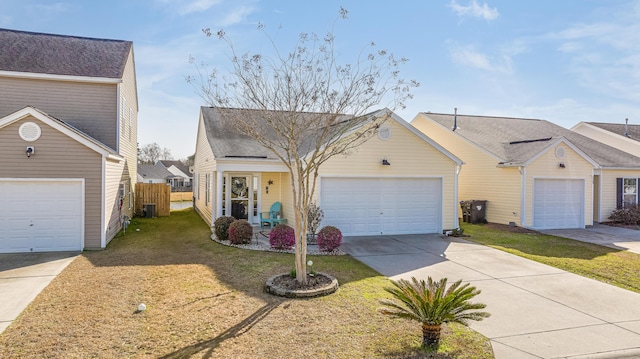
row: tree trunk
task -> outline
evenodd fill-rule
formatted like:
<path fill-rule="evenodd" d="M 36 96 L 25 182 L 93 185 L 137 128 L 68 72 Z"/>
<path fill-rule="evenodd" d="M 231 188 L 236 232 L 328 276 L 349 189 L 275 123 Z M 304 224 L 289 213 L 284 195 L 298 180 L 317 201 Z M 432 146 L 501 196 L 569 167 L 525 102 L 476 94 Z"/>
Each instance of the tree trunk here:
<path fill-rule="evenodd" d="M 308 195 L 305 190 L 303 179 L 301 175 L 302 171 L 298 170 L 298 173 L 292 173 L 292 186 L 294 191 L 293 195 L 294 199 L 295 227 L 296 231 L 295 254 L 295 258 L 296 280 L 303 285 L 307 284 L 306 259 L 307 255 L 306 230 L 305 199 Z"/>
<path fill-rule="evenodd" d="M 423 323 L 422 326 L 423 338 L 423 342 L 422 344 L 423 348 L 438 348 L 441 332 L 441 325 L 431 325 Z"/>

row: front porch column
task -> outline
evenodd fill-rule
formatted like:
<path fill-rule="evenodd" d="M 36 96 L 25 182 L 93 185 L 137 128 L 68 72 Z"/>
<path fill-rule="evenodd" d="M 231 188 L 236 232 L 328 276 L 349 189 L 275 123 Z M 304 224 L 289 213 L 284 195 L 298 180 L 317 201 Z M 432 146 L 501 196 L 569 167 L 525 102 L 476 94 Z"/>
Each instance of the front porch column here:
<path fill-rule="evenodd" d="M 216 197 L 215 205 L 216 211 L 213 216 L 212 220 L 215 221 L 215 218 L 220 217 L 222 214 L 223 202 L 222 204 L 223 192 L 223 175 L 224 175 L 223 171 L 217 171 L 216 174 L 217 174 L 216 181 L 216 194 L 215 199 Z"/>

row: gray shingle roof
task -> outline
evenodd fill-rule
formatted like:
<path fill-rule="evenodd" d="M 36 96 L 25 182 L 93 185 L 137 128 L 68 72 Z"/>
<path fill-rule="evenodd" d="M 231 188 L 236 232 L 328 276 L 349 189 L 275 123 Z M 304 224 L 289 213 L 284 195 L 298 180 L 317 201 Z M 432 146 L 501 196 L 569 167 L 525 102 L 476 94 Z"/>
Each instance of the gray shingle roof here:
<path fill-rule="evenodd" d="M 189 175 L 189 166 L 184 165 L 181 161 L 177 160 L 160 160 L 157 162 L 161 164 L 166 168 L 170 168 L 168 167 L 174 166 L 184 173 L 184 174 Z"/>
<path fill-rule="evenodd" d="M 626 130 L 625 124 L 609 123 L 586 122 L 591 125 L 602 129 L 619 135 L 624 136 Z M 640 125 L 634 125 L 628 124 L 628 130 L 629 138 L 640 142 Z"/>
<path fill-rule="evenodd" d="M 132 46 L 132 42 L 128 41 L 87 38 L 70 36 L 27 32 L 5 29 L 0 29 L 0 70 L 7 71 L 90 77 L 117 78 L 122 77 L 127 58 Z"/>
<path fill-rule="evenodd" d="M 230 116 L 225 116 L 229 113 L 237 111 L 242 111 L 243 115 L 264 117 L 262 115 L 275 116 L 279 116 L 283 112 L 273 111 L 265 111 L 242 109 L 237 109 L 210 107 L 201 107 L 201 112 L 208 140 L 214 154 L 217 159 L 226 158 L 248 158 L 273 160 L 278 158 L 274 153 L 263 146 L 250 136 L 238 132 L 232 124 L 228 123 Z M 312 113 L 296 114 L 296 117 L 302 121 L 307 117 L 326 116 L 322 114 Z M 348 115 L 341 115 L 336 119 L 339 121 L 346 120 L 353 117 Z M 297 148 L 310 148 L 312 144 L 306 143 L 300 143 Z M 272 138 L 278 137 L 273 133 L 266 134 Z M 310 141 L 312 136 L 306 136 Z M 315 131 L 312 129 L 305 129 L 309 131 Z"/>
<path fill-rule="evenodd" d="M 574 145 L 602 167 L 617 168 L 640 168 L 640 158 L 604 144 L 569 130 L 545 120 L 463 115 L 457 115 L 457 125 L 456 134 L 465 138 L 498 157 L 500 162 L 511 163 L 524 163 L 552 144 L 555 139 L 564 138 Z M 453 128 L 454 120 L 454 114 L 422 113 L 423 115 L 448 128 Z"/>
<path fill-rule="evenodd" d="M 160 165 L 139 164 L 137 167 L 137 173 L 145 179 L 164 179 L 176 177 L 172 173 L 167 170 L 164 166 Z"/>

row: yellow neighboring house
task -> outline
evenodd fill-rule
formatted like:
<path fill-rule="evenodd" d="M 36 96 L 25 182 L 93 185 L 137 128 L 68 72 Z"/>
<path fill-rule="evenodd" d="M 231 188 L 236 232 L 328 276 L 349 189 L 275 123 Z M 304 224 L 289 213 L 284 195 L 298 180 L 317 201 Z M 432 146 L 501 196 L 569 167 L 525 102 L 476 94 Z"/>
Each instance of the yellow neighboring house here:
<path fill-rule="evenodd" d="M 464 161 L 465 165 L 459 175 L 459 196 L 461 200 L 487 200 L 486 217 L 489 222 L 511 224 L 536 229 L 583 228 L 597 222 L 606 222 L 612 211 L 629 203 L 637 203 L 640 172 L 640 158 L 544 120 L 428 113 L 422 112 L 413 119 L 412 125 Z"/>
<path fill-rule="evenodd" d="M 440 233 L 444 230 L 458 228 L 458 214 L 457 177 L 462 161 L 386 108 L 370 115 L 375 116 L 390 113 L 389 119 L 385 121 L 378 134 L 347 156 L 337 156 L 324 163 L 320 169 L 316 198 L 325 215 L 322 226 L 333 225 L 341 229 L 344 235 L 369 235 L 427 233 Z M 275 155 L 252 139 L 225 126 L 222 120 L 224 108 L 201 107 L 194 167 L 194 187 L 195 209 L 210 226 L 220 216 L 232 216 L 247 220 L 255 225 L 259 224 L 259 212 L 268 212 L 274 202 L 282 202 L 282 217 L 291 219 L 287 223 L 292 225 L 294 214 L 290 176 L 287 169 Z"/>

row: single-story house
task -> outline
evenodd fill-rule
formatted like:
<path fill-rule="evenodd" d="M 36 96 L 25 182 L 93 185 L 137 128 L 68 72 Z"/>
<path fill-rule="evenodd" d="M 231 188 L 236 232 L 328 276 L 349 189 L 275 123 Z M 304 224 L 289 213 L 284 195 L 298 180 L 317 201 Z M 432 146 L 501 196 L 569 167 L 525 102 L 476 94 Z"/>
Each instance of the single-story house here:
<path fill-rule="evenodd" d="M 139 164 L 137 168 L 137 183 L 155 183 L 170 184 L 171 179 L 174 178 L 175 175 L 169 171 L 164 166 L 156 164 Z"/>
<path fill-rule="evenodd" d="M 187 189 L 191 187 L 192 176 L 189 167 L 178 160 L 159 160 L 156 164 L 164 167 L 174 175 L 170 180 L 171 187 L 175 190 L 182 189 Z"/>
<path fill-rule="evenodd" d="M 322 225 L 334 225 L 341 229 L 344 235 L 370 235 L 416 233 L 437 233 L 458 227 L 458 214 L 457 177 L 462 161 L 392 112 L 385 108 L 370 115 L 374 116 L 391 115 L 380 128 L 378 134 L 346 156 L 334 156 L 320 167 L 318 188 L 314 195 L 325 216 Z M 275 155 L 251 138 L 225 125 L 224 116 L 229 109 L 202 106 L 199 120 L 194 169 L 194 187 L 195 209 L 210 226 L 220 216 L 234 216 L 258 225 L 260 212 L 268 212 L 273 202 L 281 202 L 283 218 L 294 218 L 293 197 L 290 174 L 285 166 Z"/>
<path fill-rule="evenodd" d="M 137 150 L 137 121 L 138 105 L 133 46 L 130 41 L 90 38 L 0 29 L 0 253 L 59 251 L 76 251 L 105 248 L 121 229 L 125 216 L 133 217 Z"/>
<path fill-rule="evenodd" d="M 622 187 L 623 178 L 640 178 L 640 158 L 544 120 L 428 113 L 418 113 L 411 124 L 466 163 L 459 175 L 459 195 L 461 200 L 486 200 L 486 219 L 490 222 L 515 225 L 535 229 L 579 228 L 606 221 L 613 210 L 622 206 L 624 200 L 637 202 L 638 181 L 624 191 L 633 191 L 624 198 Z"/>

